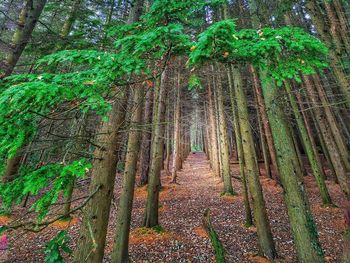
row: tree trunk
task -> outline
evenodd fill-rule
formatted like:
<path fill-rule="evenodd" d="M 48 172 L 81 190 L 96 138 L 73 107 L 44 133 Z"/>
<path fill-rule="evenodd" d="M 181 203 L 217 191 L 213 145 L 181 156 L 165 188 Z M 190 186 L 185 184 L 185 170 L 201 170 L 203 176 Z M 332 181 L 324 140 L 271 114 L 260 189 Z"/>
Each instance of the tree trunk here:
<path fill-rule="evenodd" d="M 73 261 L 79 263 L 81 262 L 94 263 L 102 262 L 104 253 L 109 215 L 116 173 L 117 159 L 117 154 L 120 137 L 118 133 L 123 124 L 125 116 L 125 107 L 128 100 L 125 89 L 121 95 L 122 102 L 118 101 L 114 102 L 112 109 L 108 114 L 108 121 L 103 123 L 98 133 L 100 135 L 97 140 L 99 146 L 95 151 L 89 192 L 92 197 L 85 208 L 80 232 L 80 236 L 77 242 L 77 246 Z"/>
<path fill-rule="evenodd" d="M 346 196 L 350 196 L 349 179 L 348 177 L 336 144 L 331 133 L 329 126 L 327 123 L 322 109 L 318 107 L 319 102 L 314 91 L 311 81 L 310 77 L 306 76 L 304 78 L 305 86 L 312 103 L 317 123 L 319 126 L 326 146 L 338 180 L 340 184 L 342 190 Z"/>
<path fill-rule="evenodd" d="M 153 102 L 154 94 L 153 89 L 149 89 L 147 92 L 146 97 L 144 113 L 143 118 L 143 124 L 145 125 L 142 136 L 142 140 L 140 158 L 140 186 L 145 186 L 148 182 L 148 177 L 150 158 L 150 151 L 152 135 L 152 129 L 151 127 L 153 111 Z"/>
<path fill-rule="evenodd" d="M 322 169 L 321 163 L 315 148 L 314 142 L 312 143 L 304 123 L 303 118 L 299 110 L 295 96 L 293 92 L 289 83 L 285 81 L 285 87 L 287 91 L 289 98 L 297 124 L 309 162 L 311 166 L 312 172 L 318 186 L 322 200 L 323 205 L 330 206 L 332 202 L 326 185 L 324 180 L 325 176 Z"/>
<path fill-rule="evenodd" d="M 333 137 L 337 145 L 345 167 L 349 172 L 350 170 L 350 154 L 347 148 L 343 135 L 340 131 L 338 125 L 338 123 L 329 105 L 326 95 L 319 78 L 316 74 L 313 77 L 314 82 L 314 86 L 316 89 L 325 114 L 325 116 L 329 124 L 330 129 L 333 135 Z"/>
<path fill-rule="evenodd" d="M 330 65 L 333 71 L 334 75 L 341 90 L 345 97 L 345 102 L 348 107 L 350 107 L 350 83 L 345 73 L 341 63 L 341 53 L 337 53 L 333 46 L 333 39 L 329 31 L 329 27 L 325 24 L 325 20 L 319 8 L 318 2 L 315 0 L 306 1 L 306 6 L 312 18 L 314 24 L 323 41 L 326 43 L 329 48 Z"/>
<path fill-rule="evenodd" d="M 142 104 L 144 92 L 143 88 L 139 86 L 135 86 L 133 90 L 133 111 L 131 125 L 129 131 L 128 147 L 126 157 L 125 167 L 123 177 L 122 190 L 120 197 L 117 213 L 116 228 L 115 233 L 116 233 L 112 256 L 112 262 L 128 262 L 128 249 L 130 225 L 132 209 L 137 163 L 140 144 L 141 133 L 139 129 L 142 119 Z"/>
<path fill-rule="evenodd" d="M 165 140 L 166 138 L 165 147 L 165 165 L 164 163 L 165 170 L 167 175 L 171 175 L 170 167 L 171 149 L 172 136 L 171 133 L 171 112 L 170 107 L 167 107 L 166 112 L 166 135 Z M 167 96 L 167 100 L 166 105 L 169 105 L 170 103 L 170 96 Z"/>
<path fill-rule="evenodd" d="M 179 168 L 180 156 L 179 149 L 180 151 L 180 130 L 181 122 L 180 118 L 181 114 L 181 97 L 180 72 L 178 75 L 178 83 L 176 95 L 176 104 L 174 114 L 174 130 L 173 139 L 174 137 L 173 146 L 173 152 L 172 159 L 173 157 L 172 166 L 172 183 L 176 183 L 177 176 L 177 172 Z"/>
<path fill-rule="evenodd" d="M 217 136 L 216 122 L 215 120 L 214 107 L 212 91 L 211 85 L 211 81 L 209 81 L 208 84 L 207 88 L 208 98 L 208 111 L 211 134 L 211 138 L 210 139 L 211 143 L 212 155 L 212 166 L 215 176 L 220 177 L 220 168 L 218 156 L 219 155 L 218 151 Z"/>
<path fill-rule="evenodd" d="M 254 146 L 252 133 L 249 121 L 249 117 L 247 99 L 243 89 L 243 82 L 241 73 L 237 67 L 231 66 L 237 104 L 239 127 L 240 125 L 240 134 L 242 138 L 242 145 L 246 170 L 247 180 L 250 194 L 252 199 L 254 212 L 254 221 L 256 226 L 261 252 L 263 256 L 269 259 L 274 259 L 277 255 L 274 244 L 271 231 L 261 185 L 259 179 L 259 170 Z"/>
<path fill-rule="evenodd" d="M 223 92 L 222 88 L 221 79 L 218 79 L 218 85 L 216 85 L 216 90 L 218 105 L 218 114 L 219 120 L 218 118 L 219 123 L 218 127 L 219 133 L 220 148 L 221 156 L 222 175 L 224 183 L 224 193 L 232 195 L 235 194 L 232 184 L 231 175 L 229 155 L 229 151 L 227 130 L 227 126 L 225 117 L 224 106 Z M 215 81 L 214 84 L 215 86 Z"/>
<path fill-rule="evenodd" d="M 277 182 L 278 178 L 278 169 L 276 152 L 273 141 L 271 129 L 268 118 L 266 108 L 261 90 L 261 87 L 259 79 L 256 72 L 252 66 L 250 66 L 250 69 L 252 73 L 253 79 L 254 88 L 258 104 L 258 107 L 264 129 L 265 134 L 267 143 L 268 146 L 271 159 L 275 173 L 272 173 L 272 176 Z"/>
<path fill-rule="evenodd" d="M 163 148 L 164 140 L 163 138 L 165 127 L 164 123 L 166 106 L 165 104 L 167 92 L 166 89 L 166 84 L 168 69 L 166 69 L 162 74 L 161 79 L 156 86 L 155 95 L 155 104 L 153 118 L 153 135 L 151 149 L 151 161 L 149 173 L 148 195 L 147 197 L 145 213 L 144 217 L 143 226 L 150 228 L 159 225 L 158 217 L 159 201 L 160 182 L 160 178 L 163 154 L 164 146 Z"/>
<path fill-rule="evenodd" d="M 245 209 L 245 226 L 248 227 L 252 226 L 253 224 L 252 214 L 249 199 L 249 194 L 247 184 L 247 180 L 245 170 L 244 154 L 243 150 L 242 139 L 238 118 L 237 106 L 235 92 L 232 79 L 231 71 L 228 69 L 228 75 L 230 92 L 231 106 L 232 111 L 233 115 L 233 122 L 235 137 L 237 148 L 238 161 L 239 161 L 240 174 L 242 179 L 242 184 L 244 201 Z"/>
<path fill-rule="evenodd" d="M 342 5 L 339 0 L 334 0 L 331 2 L 335 9 L 337 17 L 338 17 L 339 25 L 338 31 L 339 31 L 342 38 L 344 44 L 345 50 L 349 55 L 350 53 L 350 33 L 349 35 L 350 26 L 347 25 L 349 25 L 347 19 L 345 13 L 345 11 Z"/>
<path fill-rule="evenodd" d="M 280 90 L 272 80 L 267 81 L 267 72 L 261 69 L 261 74 L 263 86 L 263 93 L 273 137 L 276 151 L 279 170 L 280 180 L 284 190 L 284 196 L 287 207 L 288 214 L 299 260 L 302 262 L 324 262 L 323 253 L 322 249 L 318 240 L 317 230 L 308 202 L 307 196 L 305 192 L 303 184 L 298 178 L 302 177 L 300 173 L 300 169 L 291 134 L 283 109 L 285 107 L 280 100 Z"/>
<path fill-rule="evenodd" d="M 17 27 L 12 40 L 11 47 L 11 51 L 8 55 L 5 61 L 4 66 L 4 74 L 0 78 L 6 77 L 11 75 L 16 65 L 29 41 L 31 37 L 32 33 L 41 14 L 44 7 L 45 7 L 47 0 L 35 0 L 37 1 L 26 0 L 23 8 L 19 16 Z"/>
<path fill-rule="evenodd" d="M 76 19 L 77 14 L 79 7 L 80 9 L 81 2 L 84 0 L 75 0 L 67 18 L 64 24 L 60 33 L 60 36 L 64 42 L 67 41 L 67 38 L 69 34 Z M 66 45 L 66 43 L 61 43 L 56 46 L 56 50 L 59 50 L 65 47 Z"/>

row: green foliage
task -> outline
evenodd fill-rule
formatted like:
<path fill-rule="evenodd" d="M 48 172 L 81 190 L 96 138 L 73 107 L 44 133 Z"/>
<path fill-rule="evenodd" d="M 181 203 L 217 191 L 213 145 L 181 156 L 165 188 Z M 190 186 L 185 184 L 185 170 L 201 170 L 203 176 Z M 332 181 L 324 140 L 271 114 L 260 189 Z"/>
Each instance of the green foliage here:
<path fill-rule="evenodd" d="M 115 38 L 114 46 L 105 51 L 86 49 L 65 50 L 48 55 L 38 60 L 35 69 L 36 74 L 24 74 L 14 75 L 0 82 L 0 160 L 3 166 L 6 159 L 14 157 L 18 151 L 30 142 L 39 131 L 42 120 L 50 118 L 61 110 L 61 106 L 75 108 L 83 112 L 92 111 L 105 118 L 106 114 L 111 108 L 112 101 L 118 97 L 116 90 L 120 90 L 134 80 L 147 79 L 159 75 L 171 57 L 188 54 L 191 44 L 191 34 L 185 30 L 184 25 L 194 24 L 199 25 L 197 19 L 203 20 L 203 14 L 205 6 L 218 4 L 221 0 L 200 0 L 190 1 L 156 0 L 151 7 L 149 13 L 143 16 L 139 22 L 110 28 L 107 38 Z M 11 207 L 14 203 L 18 203 L 27 195 L 40 196 L 31 208 L 38 213 L 39 222 L 45 217 L 51 205 L 55 203 L 60 193 L 64 193 L 68 184 L 73 178 L 83 176 L 91 166 L 85 159 L 68 164 L 60 163 L 52 163 L 42 166 L 34 163 L 29 167 L 21 167 L 19 174 L 15 180 L 0 186 L 0 196 L 5 207 Z M 101 21 L 90 21 L 88 26 L 95 29 L 101 27 Z M 193 83 L 198 86 L 200 82 L 192 79 Z M 80 38 L 77 30 L 74 37 Z M 83 46 L 93 46 L 82 43 Z M 112 40 L 106 40 L 107 44 Z"/>
<path fill-rule="evenodd" d="M 190 64 L 194 65 L 204 63 L 211 60 L 216 60 L 225 63 L 235 63 L 246 62 L 251 63 L 256 67 L 268 68 L 270 76 L 276 80 L 280 86 L 285 79 L 294 79 L 300 82 L 300 73 L 309 74 L 315 73 L 315 69 L 323 69 L 327 67 L 326 58 L 328 51 L 326 47 L 321 41 L 307 33 L 303 29 L 295 27 L 269 28 L 264 28 L 259 30 L 247 29 L 236 31 L 234 20 L 225 20 L 220 22 L 216 23 L 200 34 L 199 39 L 190 56 Z"/>
<path fill-rule="evenodd" d="M 57 235 L 57 236 L 52 239 L 48 242 L 47 242 L 45 250 L 45 262 L 52 263 L 65 263 L 64 259 L 62 255 L 62 252 L 69 254 L 73 253 L 72 252 L 68 245 L 69 241 L 69 238 L 66 231 L 60 231 Z"/>
<path fill-rule="evenodd" d="M 31 207 L 38 215 L 38 221 L 42 220 L 48 212 L 51 205 L 55 203 L 60 193 L 66 194 L 68 184 L 75 178 L 79 178 L 84 177 L 91 167 L 91 164 L 84 159 L 74 161 L 69 164 L 59 163 L 48 164 L 37 169 L 33 169 L 22 167 L 19 177 L 12 181 L 11 182 L 0 185 L 0 196 L 2 199 L 2 203 L 4 207 L 11 207 L 14 203 L 18 203 L 23 200 L 27 194 L 34 196 L 40 195 L 40 197 Z M 41 189 L 47 189 L 43 194 Z"/>
<path fill-rule="evenodd" d="M 203 220 L 204 226 L 205 229 L 209 237 L 214 250 L 215 255 L 216 259 L 216 262 L 220 263 L 224 263 L 225 261 L 225 250 L 221 242 L 217 233 L 213 227 L 211 222 L 210 211 L 208 208 L 205 212 Z"/>
<path fill-rule="evenodd" d="M 200 79 L 197 75 L 193 74 L 189 77 L 188 86 L 189 90 L 199 89 L 203 89 L 203 87 L 201 83 Z"/>
<path fill-rule="evenodd" d="M 184 27 L 180 24 L 168 24 L 164 26 L 159 26 L 155 28 L 149 28 L 143 24 L 135 23 L 136 30 L 132 30 L 133 34 L 130 34 L 124 38 L 116 41 L 115 45 L 120 55 L 125 55 L 125 57 L 132 55 L 133 58 L 138 58 L 141 60 L 151 56 L 154 59 L 164 59 L 166 55 L 178 55 L 189 49 L 190 43 L 189 37 L 183 33 Z M 140 72 L 140 68 L 135 68 L 136 73 Z M 128 29 L 131 26 L 127 25 Z"/>
<path fill-rule="evenodd" d="M 117 27 L 110 30 L 109 36 L 116 36 L 115 50 L 107 52 L 95 50 L 65 50 L 44 57 L 37 62 L 37 71 L 45 71 L 40 74 L 23 74 L 10 77 L 0 85 L 3 91 L 0 95 L 0 133 L 1 137 L 0 144 L 0 156 L 3 160 L 13 157 L 19 149 L 30 141 L 37 132 L 38 124 L 41 119 L 53 112 L 62 104 L 79 104 L 82 111 L 94 110 L 99 114 L 104 116 L 111 106 L 106 98 L 112 93 L 113 87 L 126 85 L 134 73 L 148 78 L 157 73 L 149 68 L 149 60 L 157 60 L 156 64 L 160 71 L 163 67 L 160 61 L 166 61 L 172 56 L 188 53 L 191 42 L 190 38 L 184 31 L 183 25 L 179 23 L 190 19 L 199 7 L 188 1 L 155 1 L 149 14 L 145 15 L 140 22 Z M 190 6 L 195 11 L 188 13 L 186 8 Z M 197 0 L 206 6 L 210 2 Z M 52 73 L 55 67 L 57 73 Z"/>
<path fill-rule="evenodd" d="M 197 16 L 203 22 L 203 11 L 205 7 L 209 6 L 214 7 L 219 5 L 223 3 L 223 0 L 194 0 L 190 1 L 168 0 L 155 0 L 152 5 L 148 13 L 143 17 L 143 21 L 145 21 L 148 25 L 153 27 L 157 25 L 164 25 L 168 23 L 174 23 L 190 25 L 194 24 L 198 25 Z"/>
<path fill-rule="evenodd" d="M 34 136 L 37 131 L 39 122 L 44 116 L 48 116 L 61 104 L 80 104 L 80 108 L 85 111 L 94 110 L 99 114 L 103 115 L 111 108 L 109 103 L 104 99 L 110 88 L 110 83 L 118 76 L 112 71 L 107 70 L 122 64 L 113 62 L 113 57 L 109 56 L 106 60 L 107 55 L 102 52 L 95 52 L 87 51 L 81 52 L 67 51 L 63 51 L 52 55 L 45 57 L 39 61 L 39 65 L 46 63 L 49 65 L 55 63 L 68 61 L 83 64 L 93 64 L 93 68 L 78 72 L 73 72 L 58 74 L 51 74 L 47 73 L 39 74 L 30 74 L 14 75 L 6 80 L 9 81 L 2 84 L 3 90 L 0 94 L 0 134 L 1 138 L 0 143 L 0 155 L 4 158 L 12 158 L 20 148 L 27 143 Z M 119 66 L 118 72 L 125 70 L 124 66 Z M 103 62 L 97 63 L 103 59 Z"/>

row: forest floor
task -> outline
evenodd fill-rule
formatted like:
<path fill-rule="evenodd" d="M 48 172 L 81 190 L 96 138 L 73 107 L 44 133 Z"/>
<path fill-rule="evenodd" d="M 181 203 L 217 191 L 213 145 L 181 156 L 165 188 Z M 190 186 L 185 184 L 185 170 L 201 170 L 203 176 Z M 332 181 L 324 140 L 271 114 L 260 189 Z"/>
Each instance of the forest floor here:
<path fill-rule="evenodd" d="M 203 214 L 208 207 L 211 211 L 213 224 L 225 248 L 227 262 L 268 262 L 257 256 L 258 250 L 256 230 L 253 226 L 247 229 L 244 225 L 244 210 L 242 192 L 239 180 L 233 179 L 234 188 L 239 194 L 233 197 L 221 196 L 222 182 L 214 176 L 209 167 L 209 163 L 203 153 L 190 154 L 184 165 L 183 170 L 178 173 L 178 184 L 170 184 L 170 177 L 163 175 L 162 180 L 163 189 L 160 195 L 160 223 L 163 229 L 162 231 L 151 231 L 139 227 L 142 221 L 147 192 L 145 187 L 136 189 L 132 221 L 132 230 L 130 238 L 130 256 L 133 262 L 215 262 L 212 246 L 202 226 Z M 326 258 L 330 262 L 340 262 L 343 241 L 342 234 L 344 222 L 342 209 L 345 205 L 345 201 L 338 186 L 332 182 L 327 182 L 334 203 L 340 208 L 323 208 L 320 203 L 317 187 L 311 176 L 306 176 L 305 182 L 310 201 L 320 235 L 320 240 L 325 251 Z M 281 187 L 267 177 L 261 177 L 269 217 L 274 238 L 279 256 L 279 262 L 297 262 L 296 255 L 293 245 L 285 206 L 283 200 L 283 192 Z M 51 238 L 61 229 L 68 227 L 73 247 L 78 234 L 80 221 L 80 215 L 75 215 L 76 219 L 68 225 L 63 223 L 50 226 L 39 234 L 25 232 L 18 230 L 10 236 L 10 250 L 8 255 L 11 262 L 44 262 L 44 243 Z M 115 212 L 120 191 L 120 175 L 116 180 L 115 194 L 108 233 L 105 262 L 110 262 L 110 254 L 113 241 L 116 214 Z M 239 176 L 238 164 L 233 164 L 232 168 L 234 175 Z M 77 194 L 87 195 L 79 190 Z"/>

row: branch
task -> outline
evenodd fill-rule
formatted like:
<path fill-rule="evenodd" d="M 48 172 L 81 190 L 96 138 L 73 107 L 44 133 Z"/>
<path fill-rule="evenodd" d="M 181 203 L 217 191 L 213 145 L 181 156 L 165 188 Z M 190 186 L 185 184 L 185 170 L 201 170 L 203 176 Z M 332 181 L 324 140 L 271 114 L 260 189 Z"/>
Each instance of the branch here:
<path fill-rule="evenodd" d="M 6 226 L 2 226 L 7 230 L 15 230 L 19 228 L 23 228 L 24 230 L 37 233 L 40 232 L 46 228 L 51 224 L 61 219 L 66 218 L 73 213 L 77 211 L 82 209 L 92 198 L 100 189 L 100 186 L 96 188 L 96 189 L 81 205 L 66 213 L 56 217 L 48 221 L 40 223 L 39 224 L 35 222 L 31 221 L 12 226 L 10 225 Z M 37 227 L 41 227 L 38 230 Z"/>

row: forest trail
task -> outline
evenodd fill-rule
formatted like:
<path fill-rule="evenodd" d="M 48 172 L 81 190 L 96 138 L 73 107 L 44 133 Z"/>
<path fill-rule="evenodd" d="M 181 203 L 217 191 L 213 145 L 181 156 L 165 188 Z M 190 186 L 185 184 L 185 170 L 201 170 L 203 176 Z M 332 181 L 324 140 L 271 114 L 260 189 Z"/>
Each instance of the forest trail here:
<path fill-rule="evenodd" d="M 227 262 L 264 262 L 257 256 L 258 248 L 256 231 L 254 227 L 248 229 L 244 227 L 244 208 L 241 185 L 238 180 L 233 179 L 234 190 L 239 194 L 235 197 L 221 196 L 223 184 L 221 180 L 215 176 L 210 168 L 209 163 L 204 153 L 192 153 L 184 163 L 183 168 L 178 174 L 178 185 L 170 184 L 171 178 L 163 173 L 162 178 L 163 190 L 160 194 L 160 223 L 166 232 L 162 234 L 157 234 L 138 228 L 142 222 L 146 196 L 145 188 L 136 188 L 130 245 L 130 257 L 135 262 L 215 262 L 212 246 L 202 227 L 202 218 L 204 212 L 208 207 L 211 211 L 213 224 L 225 248 Z M 282 262 L 297 262 L 296 255 L 292 245 L 292 240 L 285 207 L 283 202 L 282 189 L 274 181 L 262 176 L 261 181 L 264 189 L 265 199 L 269 201 L 267 207 L 277 249 L 283 252 L 280 255 Z M 333 255 L 341 255 L 341 245 L 334 249 L 334 242 L 338 243 L 341 232 L 340 226 L 343 219 L 342 211 L 338 209 L 322 209 L 317 203 L 319 199 L 316 186 L 311 177 L 307 177 L 306 182 L 320 232 L 320 238 L 330 262 L 337 262 Z M 329 185 L 334 196 L 341 197 L 338 187 L 333 184 Z M 232 165 L 231 169 L 233 173 L 238 176 L 238 165 Z"/>
<path fill-rule="evenodd" d="M 161 262 L 215 262 L 212 247 L 210 241 L 202 227 L 203 214 L 208 207 L 211 211 L 213 223 L 218 231 L 221 239 L 228 244 L 234 244 L 227 255 L 230 263 L 242 258 L 246 250 L 244 246 L 253 250 L 257 247 L 254 230 L 247 230 L 241 224 L 243 220 L 243 204 L 241 196 L 233 197 L 221 197 L 222 183 L 220 179 L 215 177 L 209 166 L 209 162 L 204 153 L 191 154 L 184 163 L 183 168 L 178 174 L 178 184 L 170 184 L 171 178 L 163 174 L 162 178 L 163 190 L 160 194 L 160 223 L 166 233 L 151 235 L 145 234 L 142 239 L 142 229 L 137 228 L 142 220 L 146 192 L 144 188 L 136 189 L 133 213 L 133 229 L 131 235 L 130 257 L 136 262 Z"/>
<path fill-rule="evenodd" d="M 208 263 L 215 262 L 212 246 L 209 239 L 202 227 L 202 220 L 204 212 L 208 207 L 211 211 L 213 226 L 218 233 L 226 251 L 226 258 L 228 263 L 239 262 L 266 262 L 257 257 L 258 247 L 256 232 L 254 227 L 248 229 L 244 227 L 244 209 L 241 184 L 238 180 L 233 179 L 233 186 L 238 195 L 234 197 L 220 196 L 224 184 L 212 172 L 205 154 L 201 153 L 191 154 L 184 163 L 182 170 L 178 172 L 178 184 L 170 184 L 171 177 L 162 172 L 162 181 L 163 189 L 160 193 L 160 224 L 165 231 L 161 233 L 140 228 L 143 218 L 147 192 L 145 187 L 136 187 L 134 200 L 130 241 L 130 257 L 133 262 L 141 263 L 176 262 L 203 262 Z M 326 255 L 329 262 L 339 262 L 339 256 L 342 250 L 342 243 L 341 234 L 343 230 L 343 211 L 339 208 L 321 208 L 319 195 L 315 182 L 309 175 L 305 180 L 310 200 L 320 235 L 320 239 Z M 262 176 L 261 180 L 274 239 L 282 262 L 292 263 L 297 261 L 292 239 L 281 187 L 267 177 Z M 34 233 L 18 231 L 12 237 L 17 241 L 10 252 L 11 262 L 26 263 L 44 262 L 43 248 L 41 244 L 55 236 L 62 227 L 56 225 L 41 231 L 40 243 Z M 110 222 L 107 235 L 107 244 L 104 262 L 111 262 L 110 257 L 115 231 L 115 221 L 116 213 L 112 212 L 110 216 Z M 328 186 L 336 204 L 340 207 L 345 203 L 338 185 L 328 181 Z M 72 237 L 71 244 L 75 245 L 80 225 L 78 221 L 68 226 L 68 233 Z M 117 175 L 113 207 L 116 207 L 121 189 L 121 175 Z M 230 167 L 234 175 L 238 176 L 239 172 L 238 164 L 234 164 Z M 80 216 L 76 214 L 75 219 L 80 220 Z M 78 194 L 86 195 L 84 191 Z"/>

